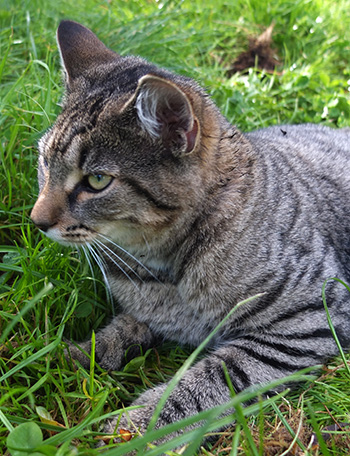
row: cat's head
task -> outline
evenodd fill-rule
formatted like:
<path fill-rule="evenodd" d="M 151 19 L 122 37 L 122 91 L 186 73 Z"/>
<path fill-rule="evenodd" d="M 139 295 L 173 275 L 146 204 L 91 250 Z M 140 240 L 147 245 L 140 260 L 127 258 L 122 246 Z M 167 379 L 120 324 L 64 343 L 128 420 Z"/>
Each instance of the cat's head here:
<path fill-rule="evenodd" d="M 209 170 L 212 166 L 209 151 L 218 140 L 218 111 L 201 88 L 193 81 L 159 68 L 138 57 L 122 57 L 107 48 L 90 30 L 72 21 L 63 21 L 58 28 L 57 37 L 66 80 L 66 92 L 63 109 L 54 126 L 44 135 L 39 144 L 39 168 L 38 172 L 40 193 L 31 215 L 33 222 L 52 239 L 65 244 L 82 244 L 93 241 L 101 235 L 128 246 L 156 240 L 168 231 L 179 232 L 204 202 Z"/>

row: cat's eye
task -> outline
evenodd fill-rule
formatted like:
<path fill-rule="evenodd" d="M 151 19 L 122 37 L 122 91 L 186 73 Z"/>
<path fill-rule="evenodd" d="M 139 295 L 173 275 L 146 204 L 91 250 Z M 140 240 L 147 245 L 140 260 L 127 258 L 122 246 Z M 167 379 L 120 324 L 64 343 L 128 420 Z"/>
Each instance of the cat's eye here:
<path fill-rule="evenodd" d="M 95 175 L 91 175 L 87 176 L 87 181 L 89 185 L 93 190 L 100 191 L 104 189 L 109 185 L 112 180 L 112 176 L 103 174 L 93 174 Z"/>

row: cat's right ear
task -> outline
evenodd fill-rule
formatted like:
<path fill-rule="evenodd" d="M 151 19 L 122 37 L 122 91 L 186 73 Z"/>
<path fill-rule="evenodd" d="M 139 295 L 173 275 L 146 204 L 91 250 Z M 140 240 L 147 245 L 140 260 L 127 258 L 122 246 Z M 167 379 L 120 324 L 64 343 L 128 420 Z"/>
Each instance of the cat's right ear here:
<path fill-rule="evenodd" d="M 115 60 L 119 55 L 107 48 L 96 36 L 91 30 L 74 21 L 65 20 L 60 23 L 57 32 L 57 40 L 62 62 L 66 75 L 66 81 L 68 88 L 76 78 L 82 75 L 89 69 L 99 64 Z"/>

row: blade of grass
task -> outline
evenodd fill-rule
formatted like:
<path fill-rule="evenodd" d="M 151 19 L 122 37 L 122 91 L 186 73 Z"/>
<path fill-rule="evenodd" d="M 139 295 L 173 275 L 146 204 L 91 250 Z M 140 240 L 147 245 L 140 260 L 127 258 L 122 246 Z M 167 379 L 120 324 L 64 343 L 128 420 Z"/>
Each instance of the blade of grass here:
<path fill-rule="evenodd" d="M 62 336 L 63 330 L 62 326 L 59 330 L 56 340 L 48 345 L 44 347 L 37 352 L 27 358 L 11 369 L 0 377 L 0 383 L 6 379 L 12 376 L 17 372 L 23 369 L 27 366 L 33 363 L 48 353 L 53 350 L 60 344 Z"/>
<path fill-rule="evenodd" d="M 321 432 L 319 428 L 312 405 L 308 400 L 307 402 L 307 406 L 310 418 L 311 423 L 314 431 L 317 437 L 320 448 L 322 453 L 322 456 L 331 456 L 331 455 L 324 440 Z"/>
<path fill-rule="evenodd" d="M 94 397 L 94 381 L 95 361 L 95 350 L 96 342 L 95 333 L 96 332 L 92 331 L 91 340 L 91 349 L 90 368 L 90 373 L 89 378 L 90 376 L 90 382 L 89 389 L 90 397 Z"/>
<path fill-rule="evenodd" d="M 335 341 L 342 359 L 345 367 L 349 376 L 350 376 L 350 368 L 345 357 L 344 352 L 341 345 L 336 333 L 330 314 L 326 300 L 326 286 L 328 282 L 333 280 L 338 282 L 344 286 L 349 292 L 350 294 L 350 287 L 343 281 L 337 278 L 330 278 L 323 283 L 322 292 L 322 296 L 323 302 L 327 317 L 327 320 L 333 337 Z"/>
<path fill-rule="evenodd" d="M 0 409 L 0 419 L 3 423 L 9 432 L 13 431 L 14 428 L 10 422 Z"/>
<path fill-rule="evenodd" d="M 47 295 L 53 290 L 54 286 L 50 283 L 43 287 L 41 291 L 28 302 L 25 305 L 13 319 L 10 324 L 8 324 L 0 338 L 0 344 L 2 344 L 8 335 L 12 330 L 17 323 L 22 319 L 24 315 L 38 303 L 43 297 Z M 1 383 L 1 377 L 0 380 Z"/>
<path fill-rule="evenodd" d="M 237 421 L 241 426 L 244 431 L 246 437 L 249 445 L 254 456 L 259 456 L 259 451 L 256 447 L 253 437 L 251 433 L 247 422 L 244 415 L 243 409 L 241 403 L 237 403 L 235 409 L 236 413 L 235 413 Z M 231 394 L 231 397 L 235 398 L 236 394 L 234 388 L 225 363 L 223 363 L 223 367 L 225 378 Z"/>
<path fill-rule="evenodd" d="M 69 441 L 75 438 L 79 438 L 81 436 L 92 432 L 85 429 L 92 424 L 97 416 L 99 416 L 104 406 L 107 399 L 109 393 L 108 388 L 101 396 L 101 397 L 88 415 L 84 420 L 74 427 L 70 429 L 64 430 L 58 434 L 51 437 L 44 442 L 49 445 L 59 445 L 68 440 Z"/>
<path fill-rule="evenodd" d="M 306 447 L 303 444 L 299 439 L 298 436 L 293 430 L 286 419 L 285 418 L 283 414 L 276 405 L 272 403 L 272 406 L 276 414 L 292 437 L 293 438 L 293 442 L 292 443 L 295 441 L 301 449 L 305 452 L 307 451 Z"/>

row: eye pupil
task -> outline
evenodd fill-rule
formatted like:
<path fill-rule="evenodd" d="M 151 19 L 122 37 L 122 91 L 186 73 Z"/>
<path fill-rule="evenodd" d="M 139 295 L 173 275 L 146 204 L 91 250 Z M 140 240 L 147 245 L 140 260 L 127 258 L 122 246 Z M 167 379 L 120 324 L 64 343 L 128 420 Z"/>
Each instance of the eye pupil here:
<path fill-rule="evenodd" d="M 94 174 L 96 175 L 91 175 L 87 176 L 87 180 L 90 187 L 94 190 L 99 191 L 105 189 L 109 184 L 112 180 L 112 176 L 101 174 Z"/>

